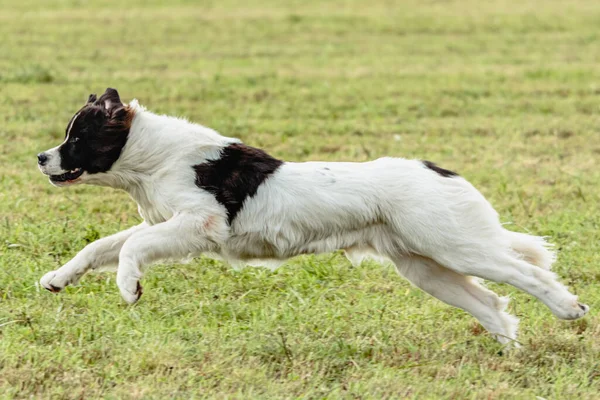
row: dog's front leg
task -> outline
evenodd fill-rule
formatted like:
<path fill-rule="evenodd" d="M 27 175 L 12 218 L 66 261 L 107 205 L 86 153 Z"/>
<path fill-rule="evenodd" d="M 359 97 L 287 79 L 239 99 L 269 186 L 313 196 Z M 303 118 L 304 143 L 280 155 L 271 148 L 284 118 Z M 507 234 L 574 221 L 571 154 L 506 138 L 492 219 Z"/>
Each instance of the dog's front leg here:
<path fill-rule="evenodd" d="M 40 283 L 44 288 L 53 292 L 59 292 L 65 287 L 70 284 L 74 284 L 88 271 L 111 265 L 117 265 L 120 251 L 125 241 L 135 233 L 147 228 L 147 224 L 144 222 L 126 230 L 98 240 L 88 245 L 83 249 L 72 259 L 56 271 L 50 271 L 41 278 Z"/>
<path fill-rule="evenodd" d="M 119 263 L 117 273 L 117 284 L 124 299 L 127 303 L 132 304 L 138 300 L 142 293 L 142 289 L 139 282 L 142 276 L 142 267 L 153 262 L 166 259 L 180 259 L 190 256 L 195 256 L 207 251 L 213 251 L 217 248 L 214 233 L 208 231 L 212 217 L 204 217 L 188 214 L 180 214 L 167 221 L 150 227 L 134 234 L 124 244 L 119 255 Z"/>

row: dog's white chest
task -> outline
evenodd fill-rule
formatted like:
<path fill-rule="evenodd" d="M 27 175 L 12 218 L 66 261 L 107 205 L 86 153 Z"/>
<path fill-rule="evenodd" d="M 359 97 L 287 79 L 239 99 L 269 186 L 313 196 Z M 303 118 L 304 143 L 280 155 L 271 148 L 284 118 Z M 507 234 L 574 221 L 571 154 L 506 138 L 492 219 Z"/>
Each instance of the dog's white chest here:
<path fill-rule="evenodd" d="M 148 207 L 144 208 L 141 204 L 138 203 L 138 211 L 140 215 L 149 225 L 153 225 L 164 222 L 171 218 L 173 215 L 173 213 L 168 211 L 169 210 L 162 209 L 155 207 Z"/>
<path fill-rule="evenodd" d="M 144 188 L 140 188 L 140 190 L 133 191 L 130 193 L 132 197 L 138 205 L 138 211 L 140 215 L 148 224 L 153 225 L 164 222 L 173 217 L 174 213 L 173 209 L 169 205 L 169 201 L 161 195 L 161 193 L 153 188 L 148 189 Z"/>

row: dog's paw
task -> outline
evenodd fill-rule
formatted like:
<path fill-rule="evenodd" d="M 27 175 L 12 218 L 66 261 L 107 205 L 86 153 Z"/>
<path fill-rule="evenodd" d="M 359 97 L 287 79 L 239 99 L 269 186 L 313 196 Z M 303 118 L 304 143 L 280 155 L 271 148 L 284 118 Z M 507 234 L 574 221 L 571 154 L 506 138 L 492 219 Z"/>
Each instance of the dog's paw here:
<path fill-rule="evenodd" d="M 584 316 L 589 312 L 590 308 L 588 305 L 580 303 L 578 303 L 578 306 L 581 311 L 580 312 L 578 316 L 578 318 L 580 318 Z"/>
<path fill-rule="evenodd" d="M 581 318 L 589 312 L 590 308 L 587 304 L 578 303 L 576 300 L 568 309 L 558 313 L 555 312 L 555 315 L 559 318 L 565 320 L 573 320 Z"/>
<path fill-rule="evenodd" d="M 43 276 L 40 280 L 41 286 L 50 291 L 56 293 L 60 292 L 64 288 L 71 283 L 70 278 L 59 271 L 50 271 Z"/>
<path fill-rule="evenodd" d="M 142 287 L 138 279 L 131 277 L 121 277 L 117 276 L 117 284 L 119 288 L 121 295 L 126 302 L 131 305 L 137 302 L 141 296 L 143 292 Z"/>

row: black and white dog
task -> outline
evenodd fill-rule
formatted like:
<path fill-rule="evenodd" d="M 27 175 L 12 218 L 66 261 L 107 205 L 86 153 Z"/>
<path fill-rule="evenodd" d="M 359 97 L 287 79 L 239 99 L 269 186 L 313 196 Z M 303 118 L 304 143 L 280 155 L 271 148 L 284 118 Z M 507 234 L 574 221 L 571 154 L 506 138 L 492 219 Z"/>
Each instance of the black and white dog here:
<path fill-rule="evenodd" d="M 117 264 L 117 284 L 126 303 L 136 303 L 142 292 L 140 282 L 143 267 L 157 260 L 184 258 L 210 252 L 234 264 L 272 264 L 300 254 L 329 252 L 342 248 L 354 264 L 366 256 L 373 255 L 393 262 L 400 273 L 415 285 L 444 302 L 468 311 L 502 343 L 515 340 L 518 320 L 504 311 L 508 301 L 482 286 L 479 278 L 510 284 L 538 298 L 560 319 L 575 319 L 584 316 L 589 309 L 564 287 L 549 269 L 555 258 L 543 238 L 512 232 L 503 228 L 494 209 L 470 183 L 453 172 L 426 161 L 386 158 L 364 163 L 334 162 L 285 162 L 210 129 L 181 119 L 153 114 L 134 101 L 123 105 L 117 91 L 109 88 L 100 98 L 90 94 L 89 100 L 69 121 L 63 143 L 38 155 L 39 167 L 56 187 L 85 183 L 124 189 L 136 201 L 144 223 L 92 243 L 62 267 L 43 276 L 40 285 L 54 293 L 78 281 L 86 272 Z"/>

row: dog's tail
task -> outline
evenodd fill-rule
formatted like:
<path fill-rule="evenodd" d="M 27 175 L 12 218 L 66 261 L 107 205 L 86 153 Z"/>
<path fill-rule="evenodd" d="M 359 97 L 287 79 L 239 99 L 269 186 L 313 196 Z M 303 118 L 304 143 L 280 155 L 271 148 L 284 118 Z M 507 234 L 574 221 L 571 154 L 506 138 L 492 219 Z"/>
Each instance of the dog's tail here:
<path fill-rule="evenodd" d="M 553 245 L 547 242 L 545 238 L 517 232 L 507 231 L 509 235 L 510 245 L 513 250 L 521 256 L 522 256 L 524 260 L 530 263 L 546 270 L 550 270 L 552 265 L 556 259 L 556 253 L 552 249 Z"/>

